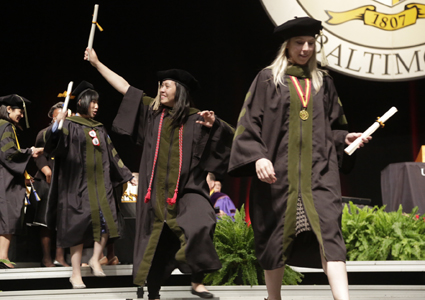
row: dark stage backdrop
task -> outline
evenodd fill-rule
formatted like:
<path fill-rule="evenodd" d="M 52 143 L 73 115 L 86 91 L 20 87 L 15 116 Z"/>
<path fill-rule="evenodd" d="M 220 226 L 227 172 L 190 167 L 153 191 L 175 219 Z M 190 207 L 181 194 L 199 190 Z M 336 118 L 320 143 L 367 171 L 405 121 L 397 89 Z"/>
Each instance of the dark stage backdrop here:
<path fill-rule="evenodd" d="M 23 148 L 33 146 L 37 132 L 48 125 L 47 111 L 58 99 L 57 94 L 65 90 L 70 79 L 77 85 L 82 79 L 93 83 L 101 98 L 100 109 L 97 119 L 109 128 L 118 108 L 122 96 L 111 87 L 83 57 L 88 38 L 94 3 L 100 4 L 98 21 L 106 31 L 96 32 L 94 47 L 103 63 L 122 76 L 131 84 L 145 90 L 147 94 L 155 96 L 157 86 L 155 72 L 163 69 L 182 68 L 191 72 L 201 83 L 202 89 L 196 96 L 197 108 L 214 110 L 218 116 L 235 125 L 245 94 L 256 74 L 273 60 L 281 41 L 272 36 L 273 26 L 259 0 L 205 0 L 81 1 L 15 1 L 0 1 L 0 95 L 17 93 L 31 100 L 33 104 L 29 110 L 30 129 L 20 133 L 19 137 Z M 424 97 L 425 79 L 408 82 L 373 82 L 348 77 L 331 71 L 352 131 L 363 131 L 392 106 L 396 106 L 400 110 L 388 123 L 386 127 L 375 132 L 371 143 L 357 153 L 357 162 L 351 173 L 342 177 L 343 195 L 357 197 L 371 198 L 373 204 L 381 204 L 380 171 L 390 163 L 414 160 L 421 144 L 425 144 Z M 140 149 L 129 145 L 128 140 L 110 133 L 122 159 L 133 171 L 137 171 Z M 223 190 L 240 206 L 246 197 L 247 181 L 225 177 Z M 29 170 L 34 174 L 35 166 L 31 163 Z"/>

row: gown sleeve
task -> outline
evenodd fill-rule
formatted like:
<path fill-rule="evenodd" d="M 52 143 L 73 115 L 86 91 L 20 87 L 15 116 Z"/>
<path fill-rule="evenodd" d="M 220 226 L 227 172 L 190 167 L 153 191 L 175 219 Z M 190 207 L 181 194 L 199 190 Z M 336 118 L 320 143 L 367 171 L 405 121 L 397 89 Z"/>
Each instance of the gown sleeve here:
<path fill-rule="evenodd" d="M 229 165 L 229 174 L 233 176 L 255 176 L 255 163 L 258 159 L 267 158 L 267 147 L 262 138 L 262 128 L 264 112 L 264 107 L 266 100 L 267 89 L 270 81 L 263 70 L 257 76 L 253 82 L 246 96 L 239 118 L 232 146 Z"/>
<path fill-rule="evenodd" d="M 145 130 L 147 125 L 150 106 L 153 100 L 153 98 L 144 95 L 143 91 L 131 86 L 130 86 L 122 101 L 117 114 L 112 125 L 112 130 L 118 134 L 131 136 L 132 138 L 137 144 L 142 145 L 145 137 Z"/>
<path fill-rule="evenodd" d="M 114 187 L 114 188 L 126 182 L 131 180 L 133 176 L 130 170 L 126 167 L 121 159 L 118 154 L 109 136 L 105 131 L 107 145 L 107 149 L 109 157 L 110 165 L 110 175 L 111 181 Z"/>
<path fill-rule="evenodd" d="M 44 155 L 39 155 L 38 157 L 34 159 L 36 165 L 39 171 L 40 170 L 45 166 L 49 166 L 48 161 L 46 154 L 42 154 Z M 41 130 L 37 135 L 35 143 L 35 147 L 43 147 L 45 146 L 44 135 L 45 134 L 45 130 Z"/>
<path fill-rule="evenodd" d="M 53 132 L 53 124 L 47 128 L 45 136 L 45 141 L 44 152 L 50 156 L 59 156 L 67 151 L 70 140 L 69 133 L 73 123 L 65 119 L 61 130 L 57 129 Z"/>
<path fill-rule="evenodd" d="M 233 127 L 224 121 L 218 118 L 217 117 L 214 123 L 209 132 L 208 140 L 205 146 L 202 154 L 201 165 L 202 168 L 209 172 L 212 172 L 218 176 L 224 175 L 227 171 L 229 161 L 230 151 L 232 145 L 232 141 L 235 131 Z"/>
<path fill-rule="evenodd" d="M 328 115 L 329 117 L 329 123 L 331 127 L 335 146 L 338 158 L 339 166 L 341 169 L 343 161 L 346 157 L 344 153 L 344 149 L 346 146 L 345 142 L 345 138 L 348 133 L 347 129 L 348 125 L 343 109 L 342 104 L 338 96 L 336 89 L 330 76 L 324 76 L 324 81 L 326 92 L 325 98 L 327 97 L 329 105 Z"/>
<path fill-rule="evenodd" d="M 16 142 L 16 138 L 11 124 L 7 124 L 5 128 L 1 137 L 0 146 L 0 163 L 12 174 L 19 176 L 23 176 L 27 165 L 32 155 L 31 149 L 19 149 Z"/>

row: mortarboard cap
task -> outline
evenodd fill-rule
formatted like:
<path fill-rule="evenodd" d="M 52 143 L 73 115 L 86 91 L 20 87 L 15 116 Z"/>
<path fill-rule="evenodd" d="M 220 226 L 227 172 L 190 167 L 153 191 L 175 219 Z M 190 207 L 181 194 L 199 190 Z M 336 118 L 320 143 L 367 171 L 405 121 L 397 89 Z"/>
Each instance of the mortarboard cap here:
<path fill-rule="evenodd" d="M 16 94 L 11 94 L 13 95 L 9 95 L 0 97 L 0 105 L 10 106 L 13 108 L 17 108 L 24 109 L 24 113 L 26 121 L 26 127 L 29 128 L 26 106 L 27 105 L 31 104 L 31 101 L 30 101 L 23 97 Z"/>
<path fill-rule="evenodd" d="M 283 38 L 284 42 L 285 41 L 293 37 L 300 36 L 311 36 L 315 37 L 316 34 L 319 34 L 323 27 L 320 23 L 322 22 L 312 18 L 307 17 L 303 17 L 299 18 L 295 17 L 295 18 L 286 22 L 279 26 L 274 29 L 274 34 L 275 34 Z"/>
<path fill-rule="evenodd" d="M 168 79 L 177 82 L 181 84 L 189 90 L 192 91 L 199 90 L 200 86 L 198 82 L 189 72 L 179 69 L 169 69 L 171 70 L 159 71 L 157 72 L 157 76 L 159 80 L 161 82 Z"/>
<path fill-rule="evenodd" d="M 71 93 L 73 95 L 79 98 L 80 98 L 81 93 L 88 89 L 93 89 L 94 91 L 94 86 L 90 83 L 86 81 L 82 81 Z"/>

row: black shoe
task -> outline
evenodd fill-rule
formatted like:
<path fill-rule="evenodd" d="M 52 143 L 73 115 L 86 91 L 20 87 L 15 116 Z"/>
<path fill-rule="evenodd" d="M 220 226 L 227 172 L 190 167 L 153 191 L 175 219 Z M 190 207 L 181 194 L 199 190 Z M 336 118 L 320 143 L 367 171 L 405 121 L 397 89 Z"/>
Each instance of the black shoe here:
<path fill-rule="evenodd" d="M 2 262 L 0 262 L 0 269 L 13 269 L 11 268 L 4 263 Z"/>
<path fill-rule="evenodd" d="M 199 298 L 208 299 L 212 298 L 215 296 L 211 293 L 206 291 L 202 292 L 199 292 L 195 291 L 192 287 L 191 292 L 192 294 L 201 297 Z"/>

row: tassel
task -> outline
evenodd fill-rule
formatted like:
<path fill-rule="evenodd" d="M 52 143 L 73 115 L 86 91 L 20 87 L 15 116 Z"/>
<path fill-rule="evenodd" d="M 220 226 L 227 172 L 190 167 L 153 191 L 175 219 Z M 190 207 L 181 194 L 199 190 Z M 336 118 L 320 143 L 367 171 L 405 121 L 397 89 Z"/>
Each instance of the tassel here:
<path fill-rule="evenodd" d="M 329 65 L 324 49 L 324 41 L 323 43 L 324 35 L 322 29 L 320 32 L 320 37 L 321 51 L 320 49 L 321 55 L 321 66 L 324 67 Z"/>
<path fill-rule="evenodd" d="M 176 188 L 173 198 L 169 198 L 168 197 L 167 202 L 170 206 L 175 204 L 177 199 L 177 194 L 178 190 Z"/>
<path fill-rule="evenodd" d="M 151 197 L 151 188 L 148 188 L 147 194 L 146 194 L 144 202 L 147 203 L 150 201 Z"/>
<path fill-rule="evenodd" d="M 37 202 L 39 202 L 41 200 L 38 195 L 38 194 L 35 189 L 32 182 L 31 183 L 31 189 L 34 195 Z"/>

